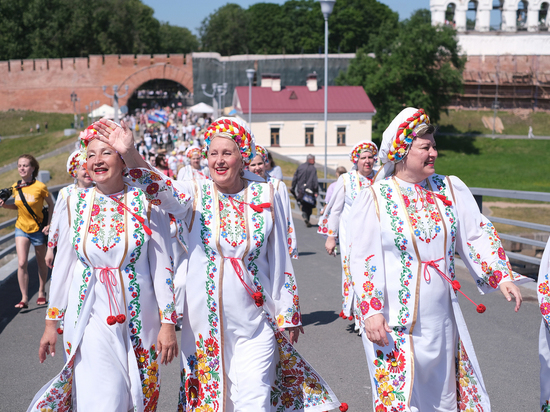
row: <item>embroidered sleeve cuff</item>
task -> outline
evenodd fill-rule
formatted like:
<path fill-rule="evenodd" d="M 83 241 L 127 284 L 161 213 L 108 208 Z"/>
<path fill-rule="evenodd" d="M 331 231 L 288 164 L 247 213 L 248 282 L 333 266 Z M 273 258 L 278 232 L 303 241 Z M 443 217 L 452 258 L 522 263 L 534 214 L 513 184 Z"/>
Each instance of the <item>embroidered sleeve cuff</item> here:
<path fill-rule="evenodd" d="M 64 308 L 60 309 L 56 307 L 52 306 L 50 306 L 47 311 L 46 318 L 48 320 L 60 320 L 64 318 L 65 311 L 66 309 Z"/>

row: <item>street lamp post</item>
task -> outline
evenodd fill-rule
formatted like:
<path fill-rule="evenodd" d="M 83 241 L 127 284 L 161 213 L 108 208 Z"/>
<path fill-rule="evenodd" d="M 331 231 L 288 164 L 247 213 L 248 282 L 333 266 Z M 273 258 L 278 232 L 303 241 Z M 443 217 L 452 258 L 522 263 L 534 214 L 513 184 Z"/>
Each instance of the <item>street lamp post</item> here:
<path fill-rule="evenodd" d="M 220 110 L 220 116 L 223 115 L 223 112 L 224 104 L 221 103 L 224 102 L 224 98 L 222 101 L 222 98 L 226 95 L 227 91 L 227 83 L 224 83 L 220 85 L 217 85 L 218 101 L 218 106 Z"/>
<path fill-rule="evenodd" d="M 255 74 L 255 70 L 253 69 L 247 69 L 246 72 L 249 84 L 249 88 L 248 115 L 248 121 L 250 129 L 252 128 L 251 123 L 251 119 L 252 109 L 251 111 L 252 103 L 252 82 Z"/>
<path fill-rule="evenodd" d="M 328 100 L 328 34 L 328 19 L 333 9 L 336 0 L 319 0 L 321 5 L 321 10 L 323 14 L 325 22 L 325 62 L 324 85 L 324 106 L 325 142 L 324 165 L 324 178 L 327 179 L 327 158 L 328 136 L 328 116 L 327 112 Z"/>
<path fill-rule="evenodd" d="M 74 122 L 73 126 L 75 130 L 76 128 L 77 130 L 77 120 L 76 107 L 76 103 L 78 100 L 77 94 L 73 91 L 70 96 L 73 104 Z"/>
<path fill-rule="evenodd" d="M 119 87 L 118 85 L 113 85 L 115 86 L 112 86 L 113 91 L 113 95 L 112 96 L 106 93 L 107 87 L 108 86 L 102 86 L 102 88 L 104 95 L 108 97 L 113 99 L 114 117 L 114 121 L 115 123 L 119 123 L 119 106 L 118 99 L 126 96 L 128 92 L 129 88 L 129 84 L 125 86 L 125 93 L 121 95 L 121 94 L 118 93 Z"/>
<path fill-rule="evenodd" d="M 210 94 L 206 92 L 206 84 L 201 84 L 201 86 L 203 94 L 207 96 L 208 97 L 212 98 L 213 102 L 213 106 L 216 106 L 216 102 L 217 103 L 215 98 L 218 84 L 216 83 L 212 83 L 213 92 Z M 216 112 L 216 118 L 220 117 L 219 116 L 219 107 Z"/>

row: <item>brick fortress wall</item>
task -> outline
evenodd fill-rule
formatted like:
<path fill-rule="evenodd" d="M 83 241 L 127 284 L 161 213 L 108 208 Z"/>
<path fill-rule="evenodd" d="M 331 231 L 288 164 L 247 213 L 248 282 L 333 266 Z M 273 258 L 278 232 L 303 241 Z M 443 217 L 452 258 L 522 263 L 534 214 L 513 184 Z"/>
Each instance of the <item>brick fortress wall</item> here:
<path fill-rule="evenodd" d="M 80 101 L 80 111 L 84 111 L 84 106 L 97 99 L 102 104 L 112 105 L 112 101 L 103 94 L 102 86 L 107 86 L 107 93 L 112 95 L 112 85 L 119 85 L 123 95 L 125 85 L 129 86 L 128 94 L 118 102 L 122 107 L 137 87 L 151 79 L 165 79 L 178 82 L 193 93 L 193 82 L 192 59 L 190 55 L 174 54 L 172 55 L 93 55 L 86 58 L 37 59 L 0 61 L 0 111 L 5 111 L 10 109 L 31 110 L 43 112 L 55 112 L 72 113 L 71 92 L 75 91 Z M 77 112 L 79 107 L 77 102 Z"/>

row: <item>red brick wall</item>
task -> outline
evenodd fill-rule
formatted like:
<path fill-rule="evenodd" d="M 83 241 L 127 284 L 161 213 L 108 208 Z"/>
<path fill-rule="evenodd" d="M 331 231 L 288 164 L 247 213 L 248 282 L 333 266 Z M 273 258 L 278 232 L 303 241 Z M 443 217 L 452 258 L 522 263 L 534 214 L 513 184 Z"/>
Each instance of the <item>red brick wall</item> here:
<path fill-rule="evenodd" d="M 73 106 L 70 96 L 74 90 L 80 100 L 81 111 L 92 101 L 99 100 L 101 104 L 112 104 L 111 100 L 103 95 L 102 86 L 108 86 L 107 93 L 112 94 L 112 85 L 119 85 L 123 91 L 126 84 L 130 87 L 126 98 L 120 99 L 120 105 L 124 105 L 135 89 L 145 82 L 152 79 L 168 79 L 178 82 L 193 92 L 192 60 L 190 55 L 175 54 L 177 55 L 137 55 L 110 55 L 102 56 L 94 55 L 86 58 L 41 59 L 0 61 L 0 111 L 12 109 L 32 110 L 46 112 L 56 112 L 73 113 Z"/>

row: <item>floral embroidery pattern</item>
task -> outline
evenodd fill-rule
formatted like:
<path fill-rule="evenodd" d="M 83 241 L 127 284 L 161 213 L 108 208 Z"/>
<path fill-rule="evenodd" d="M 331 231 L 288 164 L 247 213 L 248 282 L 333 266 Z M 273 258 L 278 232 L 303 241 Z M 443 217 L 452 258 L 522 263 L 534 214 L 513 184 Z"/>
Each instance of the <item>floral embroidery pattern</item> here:
<path fill-rule="evenodd" d="M 232 205 L 228 195 L 220 193 L 219 198 L 220 228 L 220 233 L 222 238 L 233 247 L 236 247 L 242 244 L 247 238 L 245 225 L 244 210 L 243 197 L 242 195 L 236 195 L 230 196 L 234 199 Z M 239 209 L 240 214 L 233 208 L 235 207 Z"/>
<path fill-rule="evenodd" d="M 401 288 L 398 293 L 400 300 L 401 308 L 399 312 L 398 320 L 399 324 L 403 326 L 407 325 L 411 318 L 408 304 L 411 294 L 409 287 L 410 283 L 413 279 L 413 275 L 411 269 L 413 257 L 407 250 L 408 242 L 403 232 L 405 223 L 398 215 L 398 210 L 399 206 L 393 198 L 393 189 L 385 182 L 380 185 L 380 189 L 382 196 L 385 201 L 385 210 L 391 221 L 390 224 L 394 237 L 394 243 L 396 247 L 400 252 L 401 271 L 399 278 Z"/>
<path fill-rule="evenodd" d="M 121 241 L 121 235 L 125 232 L 124 219 L 125 211 L 122 206 L 118 204 L 108 197 L 104 196 L 96 196 L 92 208 L 90 222 L 88 232 L 93 236 L 91 240 L 101 251 L 107 252 L 115 246 Z M 113 214 L 107 215 L 108 210 Z"/>
<path fill-rule="evenodd" d="M 81 232 L 84 225 L 84 220 L 83 216 L 87 205 L 85 198 L 90 194 L 90 189 L 85 189 L 80 191 L 77 200 L 76 207 L 75 205 L 76 214 L 72 224 L 72 231 L 73 235 L 72 244 L 75 251 L 79 259 L 85 265 L 82 275 L 82 283 L 79 289 L 79 295 L 80 297 L 77 309 L 77 317 L 79 317 L 86 294 L 89 281 L 91 277 L 91 269 L 89 268 L 85 258 L 81 253 L 80 245 L 81 245 L 83 233 Z"/>
<path fill-rule="evenodd" d="M 474 377 L 475 372 L 461 340 L 459 340 L 458 352 L 456 360 L 457 386 L 457 405 L 459 411 L 470 411 L 483 412 L 484 410 L 481 404 L 481 395 L 479 392 L 477 387 L 478 383 Z"/>
<path fill-rule="evenodd" d="M 442 229 L 441 225 L 442 220 L 435 204 L 434 194 L 415 184 L 415 191 L 410 187 L 400 187 L 404 202 L 413 230 L 415 237 L 419 240 L 428 243 L 435 239 Z"/>
<path fill-rule="evenodd" d="M 278 344 L 280 360 L 276 367 L 276 379 L 271 391 L 271 402 L 276 412 L 282 412 L 288 410 L 304 410 L 305 408 L 312 407 L 333 401 L 330 395 L 326 389 L 324 383 L 311 367 L 303 359 L 290 343 L 284 334 L 274 325 L 272 320 L 268 317 L 274 329 Z"/>
<path fill-rule="evenodd" d="M 47 318 L 50 319 L 54 320 L 63 319 L 64 317 L 65 312 L 65 308 L 60 309 L 56 307 L 49 307 L 47 311 Z"/>
<path fill-rule="evenodd" d="M 144 411 L 155 411 L 156 409 L 159 395 L 160 384 L 159 373 L 159 366 L 157 360 L 157 355 L 154 344 L 148 349 L 143 348 L 141 339 L 138 339 L 137 345 L 134 345 L 134 350 L 139 369 L 142 386 L 142 390 L 144 397 L 143 401 L 145 407 Z"/>
<path fill-rule="evenodd" d="M 377 350 L 376 354 L 376 358 L 373 363 L 376 369 L 374 375 L 377 398 L 375 401 L 375 411 L 390 411 L 385 407 L 393 406 L 391 410 L 399 411 L 405 409 L 400 409 L 406 402 L 405 392 L 407 383 L 407 354 L 401 347 L 405 341 L 404 334 L 404 328 L 394 328 L 392 334 L 397 335 L 398 339 L 395 339 L 394 346 L 386 354 L 381 350 Z"/>
<path fill-rule="evenodd" d="M 58 377 L 45 393 L 42 400 L 36 404 L 35 409 L 41 412 L 48 412 L 52 411 L 61 412 L 67 412 L 72 411 L 72 389 L 73 377 L 74 359 L 72 359 L 63 369 Z"/>
<path fill-rule="evenodd" d="M 365 268 L 364 275 L 366 279 L 363 284 L 362 287 L 364 293 L 359 297 L 357 304 L 363 317 L 368 313 L 370 308 L 376 311 L 380 311 L 384 305 L 384 298 L 383 291 L 377 289 L 374 285 L 373 280 L 375 273 L 377 270 L 376 266 L 372 266 L 370 261 L 374 256 L 373 254 L 365 259 Z M 348 257 L 345 261 L 349 261 Z M 347 264 L 344 268 L 347 269 Z"/>
<path fill-rule="evenodd" d="M 549 328 L 550 322 L 550 296 L 549 277 L 548 273 L 544 275 L 542 282 L 538 284 L 538 296 L 540 308 L 541 313 L 547 329 Z"/>
<path fill-rule="evenodd" d="M 141 185 L 146 185 L 145 193 L 147 200 L 154 205 L 158 206 L 162 203 L 158 197 L 159 194 L 166 191 L 170 191 L 175 199 L 182 205 L 184 205 L 191 199 L 183 193 L 178 192 L 173 186 L 172 180 L 168 178 L 164 181 L 162 179 L 158 174 L 147 169 L 141 169 L 137 168 L 129 170 L 129 175 L 133 182 L 137 182 Z"/>

